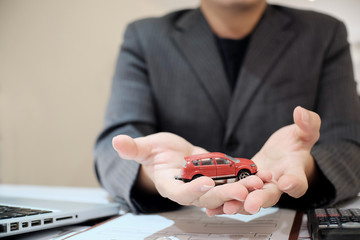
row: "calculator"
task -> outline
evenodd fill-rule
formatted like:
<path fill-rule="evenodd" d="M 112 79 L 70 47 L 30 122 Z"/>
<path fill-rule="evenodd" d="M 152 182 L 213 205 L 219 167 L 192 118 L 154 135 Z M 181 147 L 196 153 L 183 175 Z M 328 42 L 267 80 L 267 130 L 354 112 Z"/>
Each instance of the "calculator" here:
<path fill-rule="evenodd" d="M 312 210 L 308 212 L 308 227 L 311 234 L 313 240 L 360 240 L 360 208 L 318 208 Z"/>

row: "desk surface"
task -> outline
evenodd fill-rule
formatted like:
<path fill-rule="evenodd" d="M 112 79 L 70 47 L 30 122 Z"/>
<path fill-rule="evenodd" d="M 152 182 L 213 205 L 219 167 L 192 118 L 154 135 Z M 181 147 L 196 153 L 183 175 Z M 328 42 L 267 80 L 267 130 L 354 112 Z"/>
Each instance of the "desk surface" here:
<path fill-rule="evenodd" d="M 111 201 L 107 192 L 100 188 L 72 187 L 48 186 L 20 185 L 0 184 L 0 191 L 1 195 L 11 196 L 32 197 L 54 200 L 67 200 L 83 202 L 106 203 Z M 62 234 L 67 231 L 71 231 L 76 232 L 89 226 L 70 226 L 60 229 L 48 230 L 37 233 L 26 234 L 26 235 L 19 239 L 23 240 L 42 239 L 60 239 L 64 236 L 58 238 L 55 236 Z M 306 240 L 304 239 L 309 239 L 309 233 L 306 226 L 307 220 L 305 214 L 302 225 L 300 230 L 299 239 Z M 360 207 L 360 196 L 359 198 L 349 201 L 338 207 Z"/>

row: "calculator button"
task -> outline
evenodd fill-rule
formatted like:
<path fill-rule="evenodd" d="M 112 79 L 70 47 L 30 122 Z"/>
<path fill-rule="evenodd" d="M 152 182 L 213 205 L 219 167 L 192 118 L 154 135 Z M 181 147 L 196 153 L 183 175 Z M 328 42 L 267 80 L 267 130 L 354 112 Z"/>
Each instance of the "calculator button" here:
<path fill-rule="evenodd" d="M 334 217 L 339 217 L 340 215 L 338 211 L 336 210 L 338 209 L 333 208 L 330 208 L 326 209 L 329 216 Z"/>
<path fill-rule="evenodd" d="M 338 210 L 342 217 L 348 217 L 352 216 L 352 214 L 350 210 L 348 209 L 338 209 Z"/>
<path fill-rule="evenodd" d="M 344 228 L 360 228 L 360 222 L 346 222 L 348 223 L 343 223 L 342 226 Z"/>
<path fill-rule="evenodd" d="M 350 209 L 350 210 L 353 214 L 355 216 L 360 217 L 360 209 Z"/>
<path fill-rule="evenodd" d="M 315 209 L 315 213 L 316 217 L 326 217 L 327 216 L 327 212 L 326 214 L 325 209 Z"/>

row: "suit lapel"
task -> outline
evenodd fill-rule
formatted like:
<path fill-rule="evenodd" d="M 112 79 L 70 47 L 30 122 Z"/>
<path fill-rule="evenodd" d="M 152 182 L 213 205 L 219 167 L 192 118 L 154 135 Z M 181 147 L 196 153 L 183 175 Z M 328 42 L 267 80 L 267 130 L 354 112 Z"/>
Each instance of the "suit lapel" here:
<path fill-rule="evenodd" d="M 215 39 L 211 30 L 199 8 L 190 12 L 177 22 L 177 29 L 172 34 L 175 43 L 188 61 L 191 67 L 196 74 L 203 87 L 207 93 L 221 119 L 225 122 L 228 114 L 228 110 L 231 100 L 231 91 L 226 76 L 220 55 L 216 46 Z"/>
<path fill-rule="evenodd" d="M 261 85 L 263 83 L 267 73 L 272 68 L 283 51 L 284 51 L 295 35 L 291 30 L 285 29 L 290 23 L 290 19 L 278 12 L 269 5 L 266 10 L 262 19 L 252 34 L 245 59 L 244 60 L 240 75 L 239 75 L 230 106 L 225 137 L 225 142 L 227 142 L 241 117 Z"/>

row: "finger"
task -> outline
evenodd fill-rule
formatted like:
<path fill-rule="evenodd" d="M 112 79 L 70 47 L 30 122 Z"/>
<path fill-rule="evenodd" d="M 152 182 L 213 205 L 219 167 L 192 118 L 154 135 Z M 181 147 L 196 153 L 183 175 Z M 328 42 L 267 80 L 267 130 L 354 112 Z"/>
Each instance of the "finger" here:
<path fill-rule="evenodd" d="M 207 213 L 209 217 L 214 215 L 225 214 L 232 215 L 236 213 L 244 214 L 248 214 L 244 209 L 244 201 L 240 200 L 240 202 L 237 198 L 237 200 L 230 200 L 223 203 L 225 204 L 214 209 L 207 209 Z M 251 176 L 249 176 L 249 177 L 240 181 L 248 190 L 249 191 L 262 188 L 263 184 L 258 178 Z M 268 173 L 264 173 L 264 177 L 271 179 L 271 173 L 269 178 Z"/>
<path fill-rule="evenodd" d="M 144 159 L 148 157 L 151 153 L 151 149 L 152 150 L 150 141 L 148 141 L 146 137 L 142 137 L 134 139 L 129 136 L 125 135 L 119 135 L 115 137 L 114 137 L 112 141 L 113 147 L 118 153 L 121 158 L 129 160 L 135 160 L 139 162 Z"/>
<path fill-rule="evenodd" d="M 200 204 L 204 207 L 210 209 L 214 209 L 218 207 L 223 205 L 225 201 L 226 202 L 232 200 L 236 200 L 241 202 L 244 201 L 248 193 L 248 191 L 243 185 L 235 183 L 230 183 L 232 184 L 227 184 L 215 187 L 205 194 L 200 198 Z"/>
<path fill-rule="evenodd" d="M 244 209 L 244 202 L 242 202 L 234 200 L 230 200 L 230 201 L 224 203 L 223 208 L 224 215 L 225 214 L 232 215 L 237 213 L 244 214 L 248 214 Z"/>
<path fill-rule="evenodd" d="M 257 190 L 250 193 L 249 194 L 246 199 L 244 203 L 244 210 L 250 214 L 254 214 L 258 212 L 259 211 L 261 207 L 265 208 L 273 206 L 278 202 L 282 193 L 278 188 L 276 184 L 272 183 L 268 183 L 264 185 L 263 189 Z"/>
<path fill-rule="evenodd" d="M 298 107 L 295 108 L 293 116 L 295 124 L 296 124 L 297 128 L 296 127 L 296 132 L 300 139 L 307 142 L 312 145 L 319 139 L 320 133 L 319 134 L 321 124 L 321 120 L 319 116 L 319 115 L 314 112 L 310 111 L 298 106 Z"/>
<path fill-rule="evenodd" d="M 252 175 L 247 177 L 243 179 L 242 179 L 237 182 L 238 184 L 242 184 L 248 191 L 256 190 L 257 189 L 261 189 L 264 185 L 263 179 L 262 179 L 256 175 Z M 265 175 L 267 174 L 266 172 Z"/>
<path fill-rule="evenodd" d="M 264 182 L 271 182 L 273 177 L 271 171 L 267 170 L 258 170 L 257 174 L 256 172 L 256 176 L 257 176 Z"/>
<path fill-rule="evenodd" d="M 240 202 L 244 201 L 249 191 L 253 191 L 255 189 L 259 189 L 263 187 L 263 183 L 260 178 L 254 176 L 250 176 L 237 182 L 226 184 L 213 188 L 205 194 L 200 198 L 200 204 L 204 207 L 210 209 L 214 209 L 222 205 L 228 201 L 235 200 Z"/>
<path fill-rule="evenodd" d="M 167 180 L 161 184 L 156 184 L 158 191 L 162 196 L 170 199 L 182 205 L 191 205 L 200 206 L 199 202 L 199 198 L 215 186 L 215 182 L 211 178 L 205 177 L 201 177 L 187 183 L 183 183 L 182 181 L 175 180 L 171 181 Z"/>
<path fill-rule="evenodd" d="M 219 206 L 218 208 L 212 209 L 206 209 L 206 214 L 210 217 L 217 215 L 219 215 L 224 214 L 223 210 L 223 206 Z"/>
<path fill-rule="evenodd" d="M 281 177 L 278 181 L 278 186 L 280 190 L 295 198 L 298 198 L 304 195 L 308 188 L 308 183 L 305 175 L 301 176 L 302 175 L 296 175 L 286 174 Z"/>
<path fill-rule="evenodd" d="M 250 214 L 248 213 L 244 210 L 243 202 L 240 202 L 235 200 L 231 200 L 229 201 L 224 203 L 224 205 L 217 207 L 219 208 L 213 209 L 206 209 L 206 212 L 209 217 L 216 215 L 220 215 L 224 214 L 231 215 L 238 213 L 246 215 Z"/>
<path fill-rule="evenodd" d="M 231 200 L 224 202 L 223 206 L 221 206 L 214 211 L 214 210 L 208 213 L 211 214 L 225 214 L 232 215 L 236 213 L 244 214 L 248 214 L 244 209 L 244 201 L 240 201 L 237 199 L 233 199 L 235 200 Z M 255 176 L 251 176 L 247 178 L 240 181 L 248 190 L 249 192 L 257 189 L 261 189 L 263 187 L 263 183 L 257 178 Z M 264 176 L 270 180 L 271 180 L 271 173 L 270 175 L 266 172 L 264 172 Z"/>

